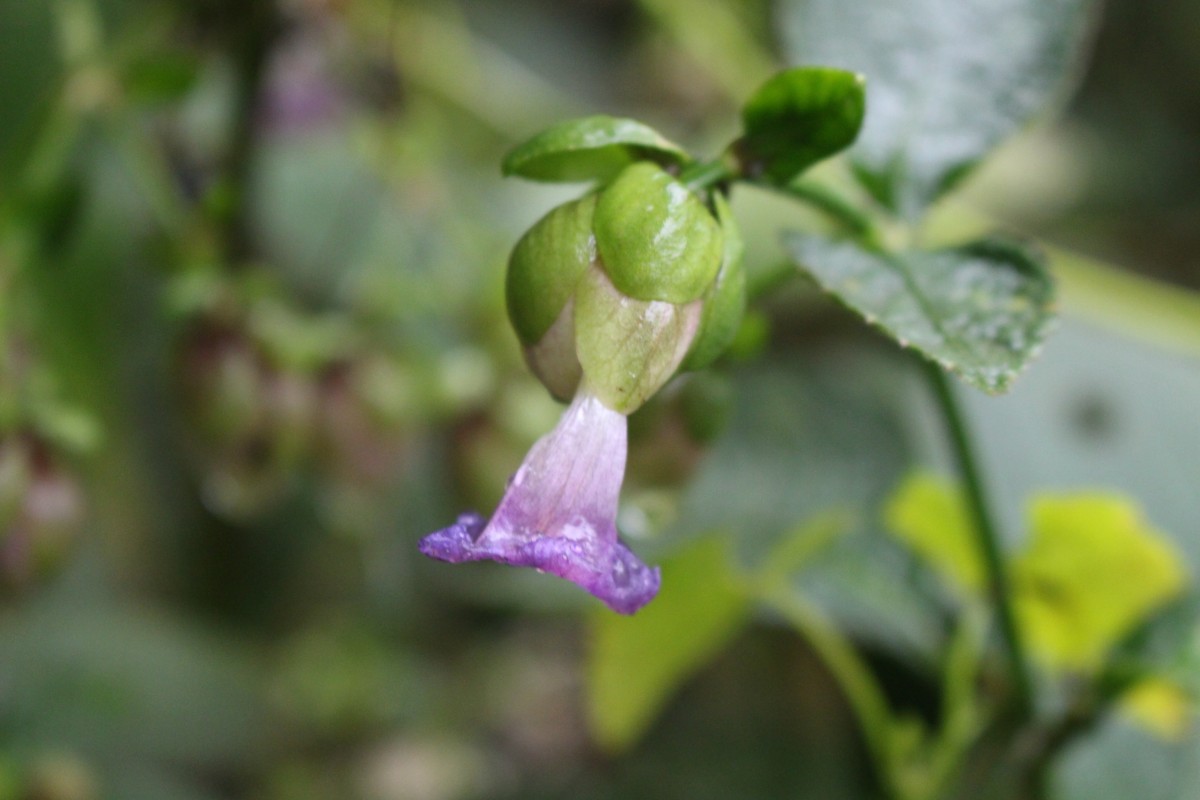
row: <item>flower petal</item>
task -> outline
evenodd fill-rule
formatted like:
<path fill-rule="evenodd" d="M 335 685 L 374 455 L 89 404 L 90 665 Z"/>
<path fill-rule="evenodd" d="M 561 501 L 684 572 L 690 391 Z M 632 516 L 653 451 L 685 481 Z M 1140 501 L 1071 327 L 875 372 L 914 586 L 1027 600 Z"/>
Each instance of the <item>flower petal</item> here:
<path fill-rule="evenodd" d="M 463 514 L 454 525 L 423 538 L 420 544 L 421 553 L 448 562 L 491 560 L 518 566 L 529 566 L 573 581 L 619 612 L 631 614 L 655 596 L 660 584 L 660 570 L 646 566 L 618 538 L 615 521 L 626 456 L 626 421 L 623 415 L 609 409 L 587 391 L 581 390 L 554 430 L 536 443 L 511 481 L 497 510 L 486 524 L 480 514 Z"/>

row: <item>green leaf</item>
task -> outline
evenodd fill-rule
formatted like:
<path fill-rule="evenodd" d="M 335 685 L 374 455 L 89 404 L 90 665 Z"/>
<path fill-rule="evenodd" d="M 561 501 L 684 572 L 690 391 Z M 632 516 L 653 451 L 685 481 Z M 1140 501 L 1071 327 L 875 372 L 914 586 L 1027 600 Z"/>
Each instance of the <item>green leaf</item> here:
<path fill-rule="evenodd" d="M 766 82 L 745 104 L 742 115 L 745 134 L 738 144 L 739 154 L 748 175 L 763 177 L 775 184 L 785 184 L 813 164 L 840 151 L 853 143 L 863 122 L 865 97 L 863 76 L 841 70 L 822 67 L 802 67 L 779 73 Z"/>
<path fill-rule="evenodd" d="M 1149 614 L 1180 594 L 1187 581 L 1178 553 L 1142 517 L 1140 511 L 1125 499 L 1108 494 L 1082 494 L 1037 497 L 1031 506 L 1031 539 L 1027 548 L 1013 562 L 1014 601 L 1020 628 L 1032 651 L 1050 668 L 1083 671 L 1099 668 L 1107 651 Z"/>
<path fill-rule="evenodd" d="M 730 569 L 731 555 L 724 539 L 704 539 L 663 564 L 664 588 L 656 601 L 631 618 L 606 613 L 591 616 L 592 647 L 589 653 L 587 669 L 587 705 L 591 729 L 597 741 L 609 751 L 628 749 L 647 729 L 672 694 L 684 680 L 715 655 L 733 637 L 747 618 L 750 601 Z"/>
<path fill-rule="evenodd" d="M 925 560 L 959 591 L 968 595 L 981 596 L 986 588 L 986 578 L 966 504 L 961 492 L 953 482 L 939 476 L 923 472 L 915 472 L 906 478 L 885 505 L 884 518 L 888 530 Z"/>
<path fill-rule="evenodd" d="M 651 128 L 635 120 L 598 115 L 563 122 L 544 131 L 510 151 L 503 161 L 502 171 L 505 176 L 515 175 L 539 181 L 607 181 L 629 165 L 639 160 L 650 160 L 665 165 L 681 165 L 691 160 L 684 150 Z"/>
<path fill-rule="evenodd" d="M 919 216 L 925 207 L 964 176 L 976 162 L 1050 104 L 1076 67 L 1094 3 L 1088 0 L 816 0 L 784 0 L 781 19 L 788 58 L 792 63 L 821 63 L 861 73 L 867 77 L 867 119 L 851 155 L 860 177 L 877 198 L 910 220 Z"/>
<path fill-rule="evenodd" d="M 991 394 L 1002 393 L 1037 353 L 1053 319 L 1054 284 L 1038 260 L 1024 250 L 1007 242 L 985 240 L 954 249 L 886 254 L 861 249 L 858 245 L 798 234 L 786 234 L 785 244 L 795 261 L 832 294 L 906 347 L 913 347 L 927 357 L 960 375 L 966 382 Z"/>
<path fill-rule="evenodd" d="M 618 289 L 636 300 L 660 300 L 683 304 L 698 299 L 711 286 L 722 263 L 723 249 L 721 228 L 701 200 L 681 183 L 655 165 L 643 162 L 626 168 L 601 194 L 597 204 L 593 225 L 597 246 L 606 271 Z"/>

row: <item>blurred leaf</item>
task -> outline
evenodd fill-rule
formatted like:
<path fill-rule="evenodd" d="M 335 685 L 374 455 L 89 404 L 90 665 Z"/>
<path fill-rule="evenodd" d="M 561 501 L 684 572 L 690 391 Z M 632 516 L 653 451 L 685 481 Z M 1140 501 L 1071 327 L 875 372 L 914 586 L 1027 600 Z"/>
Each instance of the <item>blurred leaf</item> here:
<path fill-rule="evenodd" d="M 866 75 L 868 117 L 851 157 L 862 180 L 879 200 L 909 219 L 917 218 L 925 207 L 953 185 L 985 154 L 1039 113 L 1058 95 L 1077 62 L 1093 3 L 1089 0 L 845 0 L 784 0 L 780 5 L 788 58 L 794 64 L 826 64 Z"/>
<path fill-rule="evenodd" d="M 238 653 L 172 621 L 138 613 L 83 607 L 63 602 L 7 617 L 0 628 L 0 679 L 6 688 L 0 699 L 0 730 L 30 748 L 45 746 L 74 750 L 101 768 L 128 760 L 198 766 L 210 769 L 245 767 L 270 739 L 266 713 L 250 663 Z"/>
<path fill-rule="evenodd" d="M 1098 667 L 1109 649 L 1152 611 L 1180 594 L 1187 581 L 1178 556 L 1162 535 L 1143 520 L 1139 510 L 1123 498 L 1099 493 L 1036 497 L 1031 508 L 1031 538 L 1028 546 L 1013 562 L 1014 599 L 1019 625 L 1031 648 L 1050 668 L 1087 671 Z"/>
<path fill-rule="evenodd" d="M 762 85 L 744 105 L 742 115 L 745 134 L 738 144 L 739 155 L 748 173 L 755 176 L 761 175 L 773 184 L 784 185 L 815 163 L 840 151 L 853 143 L 862 124 L 864 111 L 864 88 L 862 76 L 836 69 L 817 67 L 801 67 L 781 72 Z"/>
<path fill-rule="evenodd" d="M 779 553 L 780 543 L 797 522 L 819 514 L 875 508 L 900 479 L 912 456 L 901 425 L 899 384 L 903 365 L 870 349 L 844 344 L 809 350 L 790 349 L 733 370 L 732 418 L 685 492 L 673 537 L 700 536 L 717 529 L 734 534 L 739 557 L 749 570 L 757 572 Z M 853 637 L 910 654 L 933 658 L 943 637 L 933 606 L 911 578 L 911 561 L 895 542 L 862 527 L 874 521 L 856 513 L 853 528 L 814 556 L 814 564 L 797 579 L 806 595 Z"/>
<path fill-rule="evenodd" d="M 0 68 L 0 197 L 12 187 L 13 173 L 26 167 L 29 152 L 36 142 L 37 127 L 49 110 L 61 68 L 53 17 L 54 5 L 47 2 L 0 2 Z"/>
<path fill-rule="evenodd" d="M 78 454 L 93 454 L 103 439 L 102 427 L 96 417 L 85 409 L 43 399 L 43 401 L 33 408 L 34 425 L 43 436 L 65 450 Z"/>
<path fill-rule="evenodd" d="M 1131 719 L 1162 739 L 1174 742 L 1181 741 L 1187 732 L 1193 716 L 1193 700 L 1180 686 L 1167 680 L 1152 678 L 1139 682 L 1120 697 L 1120 709 Z"/>
<path fill-rule="evenodd" d="M 664 588 L 657 600 L 632 618 L 606 613 L 591 616 L 592 644 L 588 662 L 588 709 L 591 728 L 596 739 L 606 748 L 614 751 L 629 748 L 644 733 L 671 695 L 684 680 L 716 654 L 736 633 L 750 611 L 748 597 L 732 571 L 732 555 L 725 539 L 702 540 L 663 564 Z"/>
<path fill-rule="evenodd" d="M 196 85 L 200 74 L 200 66 L 196 58 L 185 52 L 144 54 L 134 58 L 126 68 L 124 78 L 124 88 L 133 99 L 145 103 L 157 104 L 178 101 Z"/>
<path fill-rule="evenodd" d="M 958 590 L 969 595 L 981 595 L 986 587 L 986 580 L 963 494 L 952 481 L 929 473 L 915 472 L 907 477 L 888 501 L 884 509 L 884 520 L 889 531 L 924 559 Z"/>
<path fill-rule="evenodd" d="M 1109 715 L 1101 723 L 1095 732 L 1072 745 L 1054 764 L 1049 796 L 1066 800 L 1188 800 L 1196 796 L 1196 785 L 1188 786 L 1185 777 L 1189 754 L 1187 749 L 1197 747 L 1195 734 L 1185 746 L 1165 741 L 1132 724 L 1122 715 Z"/>
<path fill-rule="evenodd" d="M 293 718 L 303 721 L 313 731 L 327 737 L 357 736 L 395 722 L 406 707 L 412 707 L 417 682 L 412 667 L 379 636 L 368 627 L 356 621 L 328 623 L 305 630 L 286 645 L 275 682 L 276 694 Z"/>
<path fill-rule="evenodd" d="M 516 175 L 534 180 L 567 182 L 596 180 L 605 181 L 613 177 L 625 167 L 639 160 L 651 160 L 663 165 L 680 165 L 690 160 L 684 150 L 649 127 L 635 120 L 597 115 L 563 122 L 548 129 L 511 150 L 503 161 L 502 170 L 505 176 Z"/>
<path fill-rule="evenodd" d="M 760 567 L 757 576 L 757 582 L 767 586 L 786 581 L 824 551 L 850 528 L 852 521 L 847 513 L 826 513 L 818 516 L 781 537 Z"/>
<path fill-rule="evenodd" d="M 638 5 L 670 35 L 690 57 L 697 67 L 707 73 L 734 102 L 740 101 L 777 68 L 775 58 L 766 42 L 760 39 L 747 18 L 759 12 L 755 4 L 730 3 L 726 0 L 638 0 Z M 696 80 L 689 74 L 688 81 Z"/>
<path fill-rule="evenodd" d="M 796 263 L 816 278 L 822 287 L 906 347 L 911 346 L 979 389 L 995 394 L 1005 392 L 1014 378 L 1038 352 L 1052 320 L 1053 284 L 1041 264 L 1028 252 L 1007 242 L 984 240 L 954 249 L 908 252 L 891 255 L 866 250 L 854 245 L 791 232 L 784 241 Z"/>

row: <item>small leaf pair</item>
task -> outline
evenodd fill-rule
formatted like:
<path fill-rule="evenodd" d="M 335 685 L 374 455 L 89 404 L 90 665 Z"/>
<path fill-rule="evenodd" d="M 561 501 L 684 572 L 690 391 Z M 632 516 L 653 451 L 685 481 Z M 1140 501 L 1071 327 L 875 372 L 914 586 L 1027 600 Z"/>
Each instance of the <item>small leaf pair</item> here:
<path fill-rule="evenodd" d="M 825 67 L 802 67 L 781 72 L 765 82 L 745 104 L 742 111 L 743 135 L 730 146 L 738 162 L 739 175 L 729 175 L 784 185 L 816 163 L 852 145 L 863 122 L 865 106 L 863 77 L 853 73 Z M 543 181 L 608 181 L 636 161 L 651 161 L 676 174 L 696 162 L 685 150 L 650 127 L 634 120 L 598 115 L 560 123 L 515 148 L 503 162 L 502 173 Z"/>

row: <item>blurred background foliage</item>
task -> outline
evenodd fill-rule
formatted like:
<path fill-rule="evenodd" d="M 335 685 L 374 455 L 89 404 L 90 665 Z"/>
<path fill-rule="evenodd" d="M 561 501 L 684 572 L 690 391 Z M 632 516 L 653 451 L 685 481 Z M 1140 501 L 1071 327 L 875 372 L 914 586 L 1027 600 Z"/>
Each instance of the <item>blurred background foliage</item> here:
<path fill-rule="evenodd" d="M 0 0 L 0 799 L 372 798 L 869 797 L 878 793 L 862 734 L 829 671 L 828 624 L 854 641 L 897 714 L 931 725 L 947 713 L 939 666 L 957 618 L 970 618 L 973 565 L 954 545 L 955 486 L 912 468 L 946 469 L 944 445 L 913 363 L 780 265 L 779 227 L 819 227 L 819 220 L 750 188 L 733 197 L 746 237 L 754 305 L 732 351 L 715 370 L 678 381 L 633 418 L 622 529 L 640 551 L 667 564 L 665 593 L 631 628 L 561 581 L 489 565 L 449 568 L 420 559 L 414 542 L 468 507 L 491 508 L 530 443 L 553 425 L 559 410 L 525 369 L 503 311 L 503 265 L 516 236 L 570 190 L 499 179 L 498 161 L 511 145 L 561 118 L 595 111 L 637 117 L 704 153 L 731 137 L 739 101 L 787 59 L 784 35 L 802 0 L 193 0 Z M 1072 738 L 1050 780 L 1063 798 L 1185 798 L 1200 792 L 1200 737 L 1192 724 L 1200 646 L 1191 580 L 1200 564 L 1200 425 L 1200 149 L 1199 3 L 1109 0 L 1074 95 L 1050 118 L 1010 143 L 935 214 L 934 235 L 953 240 L 986 222 L 1046 241 L 1061 285 L 1061 329 L 1009 396 L 964 395 L 1033 616 L 1055 667 L 1090 668 L 1087 646 L 1116 649 L 1161 678 Z M 1060 505 L 1085 490 L 1098 500 L 1073 514 L 1091 530 L 1153 531 L 1155 554 L 1113 545 L 1082 565 L 1052 554 L 1023 572 L 1020 559 L 1053 544 Z M 1129 590 L 1074 650 L 1037 606 L 1039 585 L 1085 599 L 1100 574 Z M 763 607 L 750 599 L 779 585 L 811 605 Z M 1170 601 L 1148 626 L 1141 615 Z"/>

